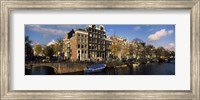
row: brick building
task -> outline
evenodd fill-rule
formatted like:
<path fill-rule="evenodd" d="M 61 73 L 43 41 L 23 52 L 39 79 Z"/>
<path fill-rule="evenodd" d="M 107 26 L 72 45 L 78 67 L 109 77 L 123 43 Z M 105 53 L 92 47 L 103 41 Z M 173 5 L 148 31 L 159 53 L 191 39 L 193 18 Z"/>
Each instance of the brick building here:
<path fill-rule="evenodd" d="M 101 25 L 100 24 L 98 28 L 96 25 L 90 25 L 84 29 L 79 29 L 73 30 L 73 29 L 68 33 L 66 34 L 64 39 L 65 47 L 64 46 L 65 52 L 65 59 L 67 59 L 73 61 L 82 61 L 86 60 L 101 61 L 106 60 L 106 57 L 108 57 L 110 53 L 109 46 L 111 44 L 111 40 L 107 38 L 105 28 L 104 30 L 104 26 Z"/>
<path fill-rule="evenodd" d="M 75 61 L 80 60 L 78 61 L 84 60 L 88 60 L 88 34 L 84 29 L 80 29 L 74 30 L 72 29 L 70 32 L 65 35 L 64 42 L 65 46 L 64 47 L 65 54 L 64 52 L 65 58 L 65 59 L 73 61 Z"/>
<path fill-rule="evenodd" d="M 91 25 L 85 29 L 88 31 L 88 47 L 89 45 L 88 50 L 88 58 L 92 60 L 102 60 L 106 58 L 106 49 L 105 45 L 106 47 L 105 41 L 106 37 L 106 33 L 103 26 L 101 25 L 98 27 L 95 26 L 97 25 Z"/>

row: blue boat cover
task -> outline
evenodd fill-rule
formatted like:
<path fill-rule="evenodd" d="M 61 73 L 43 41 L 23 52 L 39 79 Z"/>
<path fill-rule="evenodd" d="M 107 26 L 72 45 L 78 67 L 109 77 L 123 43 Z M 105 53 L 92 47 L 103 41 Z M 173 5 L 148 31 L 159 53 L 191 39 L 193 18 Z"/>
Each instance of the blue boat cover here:
<path fill-rule="evenodd" d="M 103 64 L 96 64 L 94 65 L 88 66 L 88 68 L 95 69 L 105 67 L 105 65 Z"/>

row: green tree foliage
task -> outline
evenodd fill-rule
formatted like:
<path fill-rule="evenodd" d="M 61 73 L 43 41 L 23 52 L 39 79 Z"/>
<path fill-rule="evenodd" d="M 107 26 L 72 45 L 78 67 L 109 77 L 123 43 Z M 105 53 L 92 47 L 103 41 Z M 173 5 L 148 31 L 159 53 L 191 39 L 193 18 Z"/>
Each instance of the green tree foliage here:
<path fill-rule="evenodd" d="M 44 48 L 44 52 L 45 56 L 51 57 L 55 54 L 54 53 L 53 45 L 49 46 L 48 46 Z"/>
<path fill-rule="evenodd" d="M 126 46 L 122 48 L 122 58 L 126 58 L 126 57 L 129 52 L 129 48 Z"/>
<path fill-rule="evenodd" d="M 165 50 L 164 49 L 163 47 L 158 47 L 155 52 L 156 56 L 159 57 L 163 55 L 163 53 L 161 53 Z"/>
<path fill-rule="evenodd" d="M 31 44 L 32 42 L 29 38 L 29 36 L 25 36 L 25 45 L 26 43 Z"/>
<path fill-rule="evenodd" d="M 155 55 L 155 47 L 152 45 L 148 45 L 146 46 L 145 47 L 145 54 L 149 56 L 150 56 L 150 58 L 154 57 L 152 56 Z"/>
<path fill-rule="evenodd" d="M 113 44 L 109 46 L 109 50 L 110 49 L 112 54 L 114 57 L 118 57 L 118 54 L 121 53 L 121 57 L 124 58 L 126 58 L 127 54 L 129 54 L 129 57 L 132 58 L 137 58 L 135 59 L 142 58 L 147 58 L 162 57 L 160 56 L 165 57 L 175 57 L 175 53 L 174 51 L 166 50 L 165 48 L 161 47 L 156 48 L 152 45 L 145 45 L 146 43 L 141 40 L 142 39 L 136 38 L 132 40 L 127 47 L 122 45 L 122 43 L 118 42 L 115 40 L 114 40 Z"/>
<path fill-rule="evenodd" d="M 134 51 L 134 47 L 133 44 L 130 44 L 129 47 L 129 49 L 128 53 L 129 51 L 129 56 L 133 58 Z"/>
<path fill-rule="evenodd" d="M 170 51 L 170 57 L 171 55 L 174 59 L 175 57 L 175 51 Z"/>
<path fill-rule="evenodd" d="M 38 45 L 35 45 L 34 49 L 37 56 L 39 56 L 40 53 L 41 55 L 42 50 L 42 46 L 40 44 L 36 44 Z"/>
<path fill-rule="evenodd" d="M 155 52 L 157 57 L 162 57 L 160 56 L 169 57 L 170 55 L 170 54 L 168 50 L 166 50 L 162 47 L 158 47 Z"/>
<path fill-rule="evenodd" d="M 25 36 L 25 56 L 33 56 L 33 50 L 31 45 L 32 41 L 30 40 L 28 36 Z"/>
<path fill-rule="evenodd" d="M 118 56 L 118 54 L 121 50 L 121 45 L 118 43 L 113 43 L 113 44 L 109 46 L 109 50 L 110 49 L 113 56 L 116 57 Z"/>

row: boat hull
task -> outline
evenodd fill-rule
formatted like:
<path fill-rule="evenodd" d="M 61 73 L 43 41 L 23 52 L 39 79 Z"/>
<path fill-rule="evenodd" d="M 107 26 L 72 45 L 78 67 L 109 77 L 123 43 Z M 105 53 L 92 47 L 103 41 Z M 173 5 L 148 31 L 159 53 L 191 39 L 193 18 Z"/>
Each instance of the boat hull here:
<path fill-rule="evenodd" d="M 107 67 L 105 66 L 107 65 L 103 64 L 100 66 L 95 68 L 91 68 L 91 66 L 87 66 L 89 67 L 83 70 L 85 71 L 83 72 L 88 73 L 101 72 L 102 71 Z M 95 66 L 94 64 L 93 66 Z"/>

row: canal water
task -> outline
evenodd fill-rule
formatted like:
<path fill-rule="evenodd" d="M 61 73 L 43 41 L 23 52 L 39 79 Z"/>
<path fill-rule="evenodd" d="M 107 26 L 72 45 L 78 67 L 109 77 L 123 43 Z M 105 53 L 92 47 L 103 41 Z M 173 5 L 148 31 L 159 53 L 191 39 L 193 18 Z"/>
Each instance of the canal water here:
<path fill-rule="evenodd" d="M 142 64 L 138 66 L 135 67 L 131 66 L 125 67 L 111 68 L 107 68 L 100 72 L 88 74 L 83 72 L 84 71 L 71 73 L 59 74 L 60 75 L 175 75 L 175 62 L 171 62 L 169 63 L 156 63 Z M 33 68 L 30 70 L 26 70 L 25 73 L 27 75 L 55 75 L 54 72 L 53 68 L 42 66 L 41 67 L 37 67 Z"/>
<path fill-rule="evenodd" d="M 54 69 L 50 67 L 44 66 L 40 66 L 42 67 L 35 67 L 31 69 L 25 69 L 25 75 L 54 75 Z"/>

